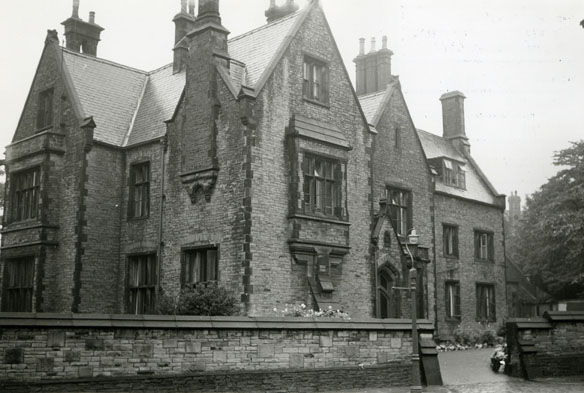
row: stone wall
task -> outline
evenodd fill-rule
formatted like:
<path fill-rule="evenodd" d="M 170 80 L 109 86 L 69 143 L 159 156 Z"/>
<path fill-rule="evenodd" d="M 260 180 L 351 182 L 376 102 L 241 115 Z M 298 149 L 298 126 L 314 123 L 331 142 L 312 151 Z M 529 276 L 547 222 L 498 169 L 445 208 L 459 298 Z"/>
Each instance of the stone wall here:
<path fill-rule="evenodd" d="M 220 389 L 235 391 L 282 390 L 287 391 L 306 391 L 341 383 L 346 388 L 372 386 L 408 385 L 411 348 L 410 320 L 351 320 L 290 318 L 147 316 L 51 314 L 5 314 L 0 315 L 0 391 L 29 391 L 37 388 L 46 391 L 66 391 L 75 386 L 85 386 L 93 391 L 107 389 L 160 391 L 172 386 L 178 391 L 206 391 Z M 427 319 L 418 322 L 422 333 L 432 334 L 433 326 Z"/>
<path fill-rule="evenodd" d="M 514 376 L 518 376 L 529 379 L 540 377 L 546 377 L 576 375 L 584 375 L 584 312 L 546 312 L 543 318 L 519 319 L 512 319 L 507 324 L 507 336 L 509 359 L 507 372 Z"/>

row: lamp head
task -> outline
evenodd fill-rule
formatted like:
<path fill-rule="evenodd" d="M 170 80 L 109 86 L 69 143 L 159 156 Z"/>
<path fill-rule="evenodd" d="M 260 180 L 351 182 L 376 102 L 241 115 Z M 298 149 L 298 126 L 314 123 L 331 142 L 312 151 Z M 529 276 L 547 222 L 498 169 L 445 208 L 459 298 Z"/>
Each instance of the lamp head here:
<path fill-rule="evenodd" d="M 409 234 L 408 237 L 408 243 L 411 244 L 417 245 L 419 240 L 419 237 L 415 229 L 412 229 Z"/>

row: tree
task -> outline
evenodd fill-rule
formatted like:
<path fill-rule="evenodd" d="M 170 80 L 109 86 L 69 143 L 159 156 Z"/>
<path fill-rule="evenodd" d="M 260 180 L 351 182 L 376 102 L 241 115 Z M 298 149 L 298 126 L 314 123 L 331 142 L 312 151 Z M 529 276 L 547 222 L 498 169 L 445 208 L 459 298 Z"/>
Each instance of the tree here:
<path fill-rule="evenodd" d="M 557 298 L 565 298 L 584 297 L 584 141 L 571 142 L 571 147 L 555 153 L 553 164 L 561 168 L 548 182 L 526 200 L 526 208 L 523 213 L 515 239 L 511 243 L 510 252 L 526 272 L 551 295 Z"/>

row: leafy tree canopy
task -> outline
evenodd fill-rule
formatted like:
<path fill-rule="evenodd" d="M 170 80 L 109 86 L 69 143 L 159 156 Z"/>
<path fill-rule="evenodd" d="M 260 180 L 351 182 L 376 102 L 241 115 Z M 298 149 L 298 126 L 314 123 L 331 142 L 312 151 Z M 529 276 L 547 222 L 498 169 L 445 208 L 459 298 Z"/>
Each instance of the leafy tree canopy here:
<path fill-rule="evenodd" d="M 571 142 L 571 147 L 555 153 L 554 164 L 560 168 L 557 174 L 526 200 L 526 208 L 523 212 L 516 237 L 512 242 L 510 252 L 528 274 L 549 293 L 556 298 L 566 298 L 584 297 L 584 141 Z"/>

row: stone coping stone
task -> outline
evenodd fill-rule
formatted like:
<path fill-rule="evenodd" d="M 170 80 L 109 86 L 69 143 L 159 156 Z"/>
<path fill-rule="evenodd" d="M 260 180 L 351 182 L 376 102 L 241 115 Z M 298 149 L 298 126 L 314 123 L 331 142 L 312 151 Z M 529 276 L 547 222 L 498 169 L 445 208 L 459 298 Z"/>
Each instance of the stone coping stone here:
<path fill-rule="evenodd" d="M 515 318 L 513 319 L 509 319 L 507 323 L 515 325 L 520 329 L 552 329 L 552 323 L 548 320 L 544 318 Z"/>
<path fill-rule="evenodd" d="M 412 323 L 410 319 L 344 319 L 322 318 L 286 317 L 224 317 L 190 316 L 140 315 L 100 314 L 86 314 L 26 313 L 0 313 L 0 327 L 31 327 L 44 328 L 48 327 L 61 328 L 140 328 L 150 329 L 154 328 L 167 329 L 235 329 L 284 330 L 288 329 L 297 330 L 341 330 L 410 331 Z M 434 327 L 432 321 L 425 319 L 417 320 L 418 329 L 422 331 L 432 331 Z"/>
<path fill-rule="evenodd" d="M 547 311 L 544 313 L 544 317 L 552 321 L 584 321 L 584 311 Z"/>

